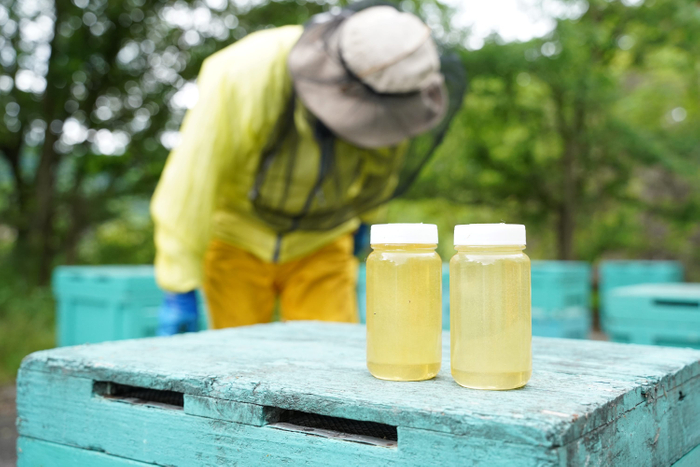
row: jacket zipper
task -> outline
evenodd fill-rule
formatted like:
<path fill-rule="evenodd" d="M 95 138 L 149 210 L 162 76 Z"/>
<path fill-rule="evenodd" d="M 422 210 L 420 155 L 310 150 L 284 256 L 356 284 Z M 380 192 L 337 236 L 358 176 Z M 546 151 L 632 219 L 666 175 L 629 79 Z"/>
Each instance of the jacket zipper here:
<path fill-rule="evenodd" d="M 273 263 L 278 263 L 280 255 L 281 250 L 281 246 L 283 234 L 278 232 L 277 236 L 273 255 Z"/>
<path fill-rule="evenodd" d="M 309 210 L 314 197 L 318 195 L 325 175 L 328 169 L 330 162 L 330 158 L 333 154 L 323 150 L 322 148 L 321 158 L 318 176 L 315 184 L 308 196 L 300 214 L 294 219 L 291 228 L 285 232 L 289 233 L 297 230 L 299 221 Z M 273 263 L 278 263 L 281 251 L 281 246 L 283 234 L 278 232 L 273 255 Z"/>
<path fill-rule="evenodd" d="M 320 158 L 319 171 L 316 182 L 308 196 L 300 214 L 294 219 L 290 228 L 286 233 L 294 231 L 298 228 L 299 221 L 309 210 L 314 197 L 319 195 L 321 186 L 333 160 L 334 152 L 335 138 L 333 137 L 323 140 L 316 134 L 320 151 Z M 273 263 L 278 263 L 281 252 L 281 246 L 283 234 L 278 232 L 273 255 Z M 255 196 L 257 194 L 261 180 L 257 180 L 254 189 Z M 292 113 L 293 111 L 294 99 L 292 99 Z M 268 159 L 268 164 L 272 160 L 266 157 L 262 159 Z M 318 126 L 315 131 L 318 132 Z M 331 131 L 326 129 L 329 133 Z M 271 151 L 271 154 L 275 151 Z"/>

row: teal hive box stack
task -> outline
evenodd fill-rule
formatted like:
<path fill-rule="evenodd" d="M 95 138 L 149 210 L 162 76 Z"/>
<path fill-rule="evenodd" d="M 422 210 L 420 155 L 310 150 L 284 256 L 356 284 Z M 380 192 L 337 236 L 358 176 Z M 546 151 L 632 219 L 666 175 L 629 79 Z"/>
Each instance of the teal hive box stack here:
<path fill-rule="evenodd" d="M 640 260 L 608 260 L 601 262 L 598 268 L 599 276 L 599 287 L 601 302 L 601 312 L 607 307 L 607 299 L 611 291 L 617 288 L 632 285 L 650 283 L 674 283 L 683 281 L 683 265 L 676 261 Z"/>
<path fill-rule="evenodd" d="M 364 263 L 359 265 L 358 273 L 357 288 L 357 300 L 359 316 L 360 323 L 366 323 L 366 267 Z"/>
<path fill-rule="evenodd" d="M 442 270 L 442 322 L 444 330 L 450 330 L 450 288 L 449 269 L 450 271 L 449 263 L 444 263 Z"/>
<path fill-rule="evenodd" d="M 700 284 L 688 283 L 678 283 L 676 284 L 646 284 L 616 288 L 609 293 L 602 325 L 613 341 L 672 346 L 689 346 L 700 348 Z"/>
<path fill-rule="evenodd" d="M 592 288 L 590 264 L 576 261 L 531 261 L 532 318 L 533 335 L 548 337 L 577 338 L 582 339 L 587 337 L 591 328 L 591 308 L 590 304 Z"/>
<path fill-rule="evenodd" d="M 56 268 L 53 275 L 52 287 L 57 307 L 57 341 L 59 346 L 65 346 L 155 336 L 158 320 L 158 310 L 163 298 L 163 293 L 156 285 L 153 266 L 64 266 Z M 204 306 L 200 306 L 200 328 L 206 329 L 206 313 Z"/>
<path fill-rule="evenodd" d="M 459 387 L 449 375 L 449 334 L 444 334 L 443 370 L 433 381 L 397 383 L 374 379 L 365 367 L 365 329 L 362 325 L 296 322 L 253 326 L 224 330 L 56 349 L 34 353 L 23 361 L 17 383 L 19 466 L 123 466 L 298 465 L 329 466 L 390 465 L 581 466 L 585 465 L 636 466 L 700 465 L 700 350 L 634 346 L 597 341 L 533 338 L 533 376 L 527 386 L 517 391 L 476 391 Z"/>
<path fill-rule="evenodd" d="M 572 261 L 533 261 L 531 269 L 532 281 L 532 327 L 533 335 L 548 337 L 577 338 L 587 338 L 591 327 L 591 311 L 590 306 L 591 288 L 591 268 L 588 263 Z M 450 330 L 450 296 L 449 263 L 444 263 L 443 268 L 442 295 L 443 319 L 443 329 Z M 365 322 L 366 308 L 366 291 L 365 286 L 366 274 L 364 264 L 361 264 L 358 276 L 358 303 L 361 324 Z"/>

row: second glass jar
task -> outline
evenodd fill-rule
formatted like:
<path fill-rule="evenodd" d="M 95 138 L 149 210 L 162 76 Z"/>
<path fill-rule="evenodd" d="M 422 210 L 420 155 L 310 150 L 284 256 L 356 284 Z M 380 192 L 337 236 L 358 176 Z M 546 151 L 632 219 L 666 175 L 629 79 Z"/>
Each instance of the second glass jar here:
<path fill-rule="evenodd" d="M 366 266 L 367 292 L 366 322 L 367 326 L 367 366 L 371 374 L 380 379 L 399 381 L 419 381 L 435 377 L 440 370 L 442 354 L 442 326 L 441 259 L 435 250 L 438 242 L 437 226 L 428 224 L 382 224 L 371 226 L 370 241 L 373 251 L 368 257 Z"/>
<path fill-rule="evenodd" d="M 470 224 L 455 227 L 455 247 L 457 252 L 450 262 L 451 368 L 453 377 L 458 384 L 469 388 L 499 390 L 515 389 L 526 384 L 532 373 L 531 340 L 531 315 L 530 260 L 523 252 L 526 243 L 524 226 L 509 224 Z"/>

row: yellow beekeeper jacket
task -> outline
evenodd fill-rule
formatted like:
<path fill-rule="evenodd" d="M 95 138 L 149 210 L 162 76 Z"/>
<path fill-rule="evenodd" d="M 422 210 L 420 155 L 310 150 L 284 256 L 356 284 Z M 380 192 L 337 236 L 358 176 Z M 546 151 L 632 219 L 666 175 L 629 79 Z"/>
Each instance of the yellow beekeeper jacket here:
<path fill-rule="evenodd" d="M 152 200 L 151 211 L 155 224 L 155 240 L 157 252 L 155 263 L 157 281 L 162 288 L 174 292 L 185 292 L 199 287 L 202 281 L 204 253 L 211 238 L 216 238 L 245 250 L 266 261 L 284 262 L 309 254 L 358 227 L 360 221 L 353 219 L 329 231 L 296 231 L 280 236 L 257 218 L 248 196 L 258 168 L 260 157 L 291 95 L 292 83 L 287 68 L 287 55 L 303 31 L 302 26 L 288 26 L 254 33 L 205 59 L 198 78 L 199 100 L 187 114 L 182 125 L 180 143 L 170 154 Z M 319 158 L 319 151 L 304 106 L 296 105 L 294 119 L 299 138 L 298 149 L 315 161 Z M 343 143 L 339 150 L 362 151 Z M 311 183 L 312 177 L 305 177 L 300 183 Z"/>

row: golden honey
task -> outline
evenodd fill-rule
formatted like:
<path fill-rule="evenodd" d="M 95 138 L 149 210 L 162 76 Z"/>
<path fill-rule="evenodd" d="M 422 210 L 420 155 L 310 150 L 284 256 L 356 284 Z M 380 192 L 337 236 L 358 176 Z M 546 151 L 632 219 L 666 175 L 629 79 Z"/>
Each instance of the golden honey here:
<path fill-rule="evenodd" d="M 450 262 L 450 292 L 451 370 L 453 377 L 458 384 L 469 388 L 499 390 L 513 389 L 526 385 L 532 373 L 531 333 L 530 261 L 527 255 L 523 253 L 524 245 L 456 245 L 457 252 Z M 524 227 L 522 240 L 524 244 Z"/>
<path fill-rule="evenodd" d="M 435 377 L 440 370 L 442 353 L 441 259 L 435 250 L 438 241 L 435 237 L 435 243 L 372 244 L 373 251 L 368 257 L 366 266 L 367 288 L 367 366 L 371 374 L 380 379 L 399 381 L 418 381 Z"/>

